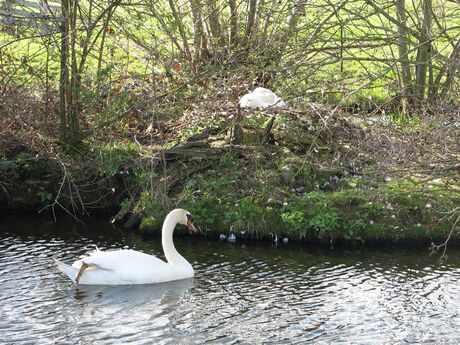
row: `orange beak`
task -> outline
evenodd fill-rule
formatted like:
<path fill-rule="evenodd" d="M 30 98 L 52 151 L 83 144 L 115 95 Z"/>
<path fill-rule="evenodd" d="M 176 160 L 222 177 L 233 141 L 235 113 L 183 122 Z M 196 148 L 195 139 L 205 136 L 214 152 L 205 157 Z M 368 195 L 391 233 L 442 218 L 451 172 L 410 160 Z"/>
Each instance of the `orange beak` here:
<path fill-rule="evenodd" d="M 190 230 L 194 232 L 198 232 L 197 231 L 193 224 L 191 218 L 189 221 L 188 219 L 187 225 Z"/>

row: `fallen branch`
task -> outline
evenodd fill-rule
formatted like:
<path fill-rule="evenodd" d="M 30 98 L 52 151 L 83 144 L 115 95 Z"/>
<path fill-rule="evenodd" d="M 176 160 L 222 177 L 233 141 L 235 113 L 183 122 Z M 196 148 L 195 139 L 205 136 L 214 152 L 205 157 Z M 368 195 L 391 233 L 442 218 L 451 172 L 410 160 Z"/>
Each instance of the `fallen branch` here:
<path fill-rule="evenodd" d="M 457 215 L 457 217 L 445 241 L 441 244 L 436 245 L 436 244 L 432 242 L 430 247 L 429 248 L 430 252 L 430 256 L 437 252 L 440 248 L 444 248 L 442 254 L 439 258 L 437 262 L 442 263 L 446 261 L 448 257 L 446 254 L 447 250 L 447 245 L 452 236 L 452 235 L 455 229 L 456 231 L 457 225 L 460 221 L 460 208 L 457 207 L 446 215 L 443 219 L 444 219 L 451 216 Z"/>

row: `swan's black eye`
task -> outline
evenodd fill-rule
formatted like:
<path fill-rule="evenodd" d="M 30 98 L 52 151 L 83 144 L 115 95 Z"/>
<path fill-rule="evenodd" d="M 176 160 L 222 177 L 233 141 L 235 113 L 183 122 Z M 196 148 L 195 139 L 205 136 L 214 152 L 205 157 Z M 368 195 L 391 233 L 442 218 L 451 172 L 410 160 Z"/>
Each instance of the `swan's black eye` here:
<path fill-rule="evenodd" d="M 187 215 L 186 213 L 187 219 L 188 222 L 193 221 L 193 216 L 192 215 L 188 213 Z"/>

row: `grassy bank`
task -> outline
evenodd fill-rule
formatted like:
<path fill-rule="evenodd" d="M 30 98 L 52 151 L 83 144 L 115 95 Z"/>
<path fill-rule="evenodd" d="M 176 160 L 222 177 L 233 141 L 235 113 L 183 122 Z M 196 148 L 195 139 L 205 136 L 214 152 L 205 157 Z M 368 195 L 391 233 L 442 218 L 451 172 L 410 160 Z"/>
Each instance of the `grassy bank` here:
<path fill-rule="evenodd" d="M 208 104 L 180 106 L 171 109 L 171 116 L 161 122 L 152 122 L 149 126 L 134 122 L 126 126 L 113 126 L 109 136 L 105 129 L 95 136 L 98 140 L 86 141 L 75 147 L 64 146 L 44 135 L 3 131 L 0 138 L 2 146 L 0 162 L 1 188 L 0 206 L 5 209 L 15 209 L 64 211 L 80 219 L 101 210 L 111 212 L 118 223 L 144 233 L 158 233 L 167 210 L 180 206 L 191 211 L 202 234 L 218 237 L 233 230 L 238 237 L 257 239 L 287 236 L 291 239 L 318 242 L 366 243 L 387 242 L 441 242 L 448 236 L 455 220 L 455 210 L 460 203 L 460 190 L 458 174 L 458 121 L 447 112 L 443 118 L 390 116 L 386 115 L 352 114 L 345 107 L 339 110 L 313 103 L 302 109 L 263 112 L 247 111 L 239 124 L 243 131 L 243 144 L 233 145 L 229 135 L 232 131 L 236 110 L 232 105 L 216 103 L 212 109 Z M 459 235 L 454 231 L 453 239 L 458 241 Z M 267 124 L 273 124 L 267 135 Z"/>

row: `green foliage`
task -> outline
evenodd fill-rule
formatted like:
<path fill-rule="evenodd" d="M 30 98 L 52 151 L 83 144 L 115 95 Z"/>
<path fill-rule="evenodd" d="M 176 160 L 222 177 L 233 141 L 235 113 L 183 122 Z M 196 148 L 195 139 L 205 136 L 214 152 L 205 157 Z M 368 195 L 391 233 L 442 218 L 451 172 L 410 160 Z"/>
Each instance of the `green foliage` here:
<path fill-rule="evenodd" d="M 329 209 L 329 210 L 323 212 L 319 212 L 312 217 L 308 222 L 309 227 L 310 227 L 318 232 L 320 237 L 325 237 L 328 233 L 332 233 L 336 229 L 339 227 L 340 215 L 334 211 Z"/>
<path fill-rule="evenodd" d="M 30 159 L 30 154 L 26 152 L 23 152 L 19 153 L 16 157 L 17 161 L 26 161 Z"/>
<path fill-rule="evenodd" d="M 37 194 L 37 195 L 42 203 L 49 203 L 53 198 L 53 194 L 49 192 L 45 191 L 43 191 L 38 193 Z"/>
<path fill-rule="evenodd" d="M 277 212 L 271 207 L 265 206 L 256 201 L 253 197 L 247 196 L 240 197 L 238 193 L 235 193 L 235 182 L 227 178 L 211 178 L 207 179 L 201 178 L 197 180 L 189 180 L 188 186 L 183 189 L 180 195 L 180 206 L 189 210 L 197 220 L 197 224 L 202 228 L 207 229 L 227 229 L 232 227 L 236 230 L 247 231 L 254 237 L 260 237 L 262 233 L 266 228 L 267 224 L 271 223 L 276 216 Z"/>
<path fill-rule="evenodd" d="M 299 232 L 301 236 L 305 236 L 310 233 L 314 232 L 321 238 L 329 236 L 334 237 L 334 231 L 339 228 L 340 215 L 334 206 L 332 206 L 332 196 L 322 192 L 311 192 L 305 196 L 294 199 L 292 203 L 285 206 L 282 215 L 282 219 L 286 226 L 294 229 Z"/>
<path fill-rule="evenodd" d="M 144 216 L 141 221 L 139 228 L 140 232 L 146 234 L 151 234 L 161 229 L 162 225 L 162 220 L 163 219 L 152 216 Z"/>
<path fill-rule="evenodd" d="M 227 152 L 223 154 L 220 159 L 220 166 L 223 168 L 233 168 L 237 165 L 236 164 L 235 158 L 233 154 L 229 152 Z"/>
<path fill-rule="evenodd" d="M 181 207 L 185 208 L 191 212 L 198 221 L 199 227 L 205 229 L 210 229 L 222 227 L 224 223 L 225 205 L 224 200 L 216 195 L 212 191 L 208 190 L 195 196 L 190 188 L 186 188 L 181 194 Z"/>
<path fill-rule="evenodd" d="M 13 162 L 3 157 L 0 157 L 0 173 L 6 173 L 11 171 L 15 169 L 16 168 L 16 164 Z"/>
<path fill-rule="evenodd" d="M 261 128 L 265 127 L 268 121 L 267 117 L 256 110 L 254 110 L 254 112 L 250 115 L 244 118 L 242 122 L 245 125 L 255 128 Z"/>
<path fill-rule="evenodd" d="M 194 126 L 184 128 L 177 133 L 177 138 L 181 140 L 186 139 L 194 135 L 195 135 L 199 134 L 208 129 L 213 128 L 221 128 L 225 123 L 224 119 L 220 117 L 212 117 L 214 118 L 207 119 Z M 184 110 L 180 111 L 179 111 L 178 115 L 182 115 L 183 111 Z"/>
<path fill-rule="evenodd" d="M 123 90 L 123 91 L 116 93 L 114 90 L 114 94 L 107 106 L 103 111 L 98 114 L 98 120 L 100 128 L 104 128 L 111 129 L 108 125 L 120 119 L 121 117 L 126 116 L 126 110 L 129 109 L 130 105 L 132 102 L 132 95 L 130 91 Z"/>
<path fill-rule="evenodd" d="M 128 167 L 132 165 L 132 162 L 137 156 L 139 149 L 134 143 L 126 142 L 128 143 L 111 143 L 106 145 L 102 145 L 98 148 L 93 150 L 92 154 L 98 164 L 98 168 L 101 173 L 109 174 L 110 175 L 118 172 L 123 171 Z"/>
<path fill-rule="evenodd" d="M 166 215 L 167 211 L 164 205 L 156 202 L 154 198 L 149 191 L 143 190 L 137 202 L 134 207 L 134 212 L 142 214 L 142 219 L 139 228 L 142 233 L 152 233 L 161 228 L 163 220 Z M 122 206 L 131 208 L 131 201 L 126 199 Z"/>
<path fill-rule="evenodd" d="M 282 216 L 282 221 L 285 223 L 288 228 L 291 228 L 295 230 L 304 235 L 305 235 L 306 225 L 305 213 L 303 211 L 299 210 L 295 210 L 291 211 L 287 211 L 282 213 L 281 218 Z"/>
<path fill-rule="evenodd" d="M 143 213 L 148 216 L 153 216 L 161 219 L 166 215 L 166 211 L 165 206 L 155 201 L 155 199 L 149 191 L 142 191 L 138 202 L 137 211 Z"/>
<path fill-rule="evenodd" d="M 232 222 L 236 230 L 248 230 L 258 236 L 258 233 L 266 229 L 269 220 L 273 214 L 273 208 L 269 207 L 263 207 L 256 202 L 252 197 L 247 196 L 242 199 L 231 209 L 226 211 L 228 212 L 227 222 Z"/>

